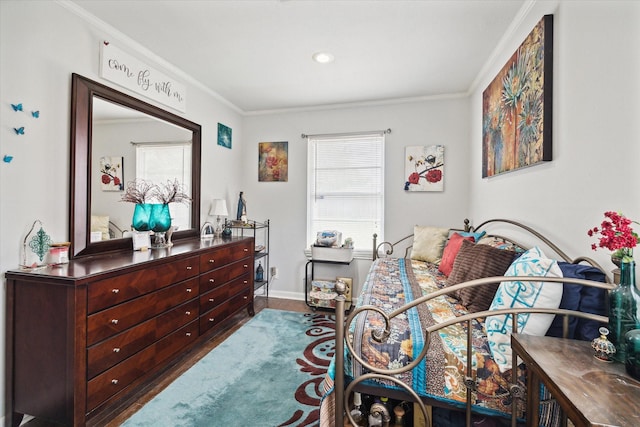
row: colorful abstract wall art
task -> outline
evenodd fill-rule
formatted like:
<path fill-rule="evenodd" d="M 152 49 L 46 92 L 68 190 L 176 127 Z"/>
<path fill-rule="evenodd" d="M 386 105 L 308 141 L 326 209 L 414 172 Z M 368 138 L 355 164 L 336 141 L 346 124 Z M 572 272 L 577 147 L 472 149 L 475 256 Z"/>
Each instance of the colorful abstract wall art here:
<path fill-rule="evenodd" d="M 482 158 L 482 178 L 488 177 L 552 160 L 551 130 L 552 120 L 552 78 L 553 56 L 553 15 L 546 15 L 539 22 L 489 85 L 483 93 L 483 135 Z"/>
<path fill-rule="evenodd" d="M 288 142 L 261 142 L 259 145 L 259 150 L 258 177 L 260 182 L 288 182 Z"/>

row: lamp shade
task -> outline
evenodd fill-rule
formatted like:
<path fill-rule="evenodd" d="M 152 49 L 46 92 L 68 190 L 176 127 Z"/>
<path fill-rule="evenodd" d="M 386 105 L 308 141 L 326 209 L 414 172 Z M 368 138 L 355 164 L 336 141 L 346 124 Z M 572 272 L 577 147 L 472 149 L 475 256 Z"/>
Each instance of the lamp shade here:
<path fill-rule="evenodd" d="M 209 212 L 209 215 L 214 216 L 228 216 L 228 213 L 226 204 L 226 200 L 222 199 L 214 199 L 212 202 L 211 208 Z"/>

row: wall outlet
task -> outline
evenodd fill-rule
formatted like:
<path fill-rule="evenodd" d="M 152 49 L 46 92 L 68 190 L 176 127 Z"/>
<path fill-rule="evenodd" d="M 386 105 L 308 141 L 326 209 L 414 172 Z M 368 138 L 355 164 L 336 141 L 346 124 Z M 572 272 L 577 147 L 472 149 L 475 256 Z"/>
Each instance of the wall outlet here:
<path fill-rule="evenodd" d="M 278 275 L 278 268 L 276 267 L 271 267 L 270 269 L 270 273 L 271 277 L 276 278 Z"/>

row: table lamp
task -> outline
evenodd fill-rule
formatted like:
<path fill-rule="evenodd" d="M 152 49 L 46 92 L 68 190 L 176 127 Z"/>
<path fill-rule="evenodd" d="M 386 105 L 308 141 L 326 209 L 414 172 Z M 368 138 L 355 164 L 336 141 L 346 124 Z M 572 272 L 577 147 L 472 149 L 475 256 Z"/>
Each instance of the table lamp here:
<path fill-rule="evenodd" d="M 228 213 L 226 204 L 226 200 L 222 199 L 214 199 L 209 213 L 210 216 L 216 216 L 216 225 L 214 231 L 214 237 L 221 237 L 222 232 L 222 228 L 220 222 L 222 217 L 228 216 Z"/>

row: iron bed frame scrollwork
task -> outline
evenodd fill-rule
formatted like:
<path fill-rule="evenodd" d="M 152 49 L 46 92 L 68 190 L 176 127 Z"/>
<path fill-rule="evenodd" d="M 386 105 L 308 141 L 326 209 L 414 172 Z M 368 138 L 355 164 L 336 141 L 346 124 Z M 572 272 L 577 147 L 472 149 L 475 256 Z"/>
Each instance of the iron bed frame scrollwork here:
<path fill-rule="evenodd" d="M 344 340 L 348 335 L 350 325 L 359 314 L 369 311 L 377 312 L 384 320 L 385 328 L 372 331 L 372 339 L 383 343 L 390 334 L 391 319 L 431 299 L 469 287 L 481 286 L 502 281 L 532 281 L 530 276 L 493 276 L 469 281 L 441 289 L 416 299 L 389 313 L 378 307 L 367 305 L 354 308 L 346 318 L 344 309 L 345 299 L 342 288 L 336 285 L 336 325 L 344 325 L 336 328 L 335 371 L 334 389 L 335 393 L 335 426 L 342 426 L 346 417 L 353 426 L 357 425 L 347 409 L 352 392 L 363 390 L 371 390 L 371 386 L 363 387 L 363 382 L 372 379 L 382 379 L 392 382 L 405 391 L 404 398 L 417 404 L 426 420 L 430 420 L 425 403 L 429 399 L 420 396 L 411 387 L 394 376 L 416 367 L 426 356 L 433 334 L 450 325 L 463 322 L 467 322 L 467 355 L 473 354 L 471 321 L 493 315 L 511 314 L 513 334 L 518 332 L 517 318 L 519 314 L 534 313 L 550 314 L 562 316 L 564 337 L 567 337 L 570 316 L 581 318 L 607 324 L 609 317 L 572 310 L 532 308 L 512 308 L 472 313 L 424 328 L 425 344 L 418 356 L 405 366 L 394 369 L 382 369 L 372 365 L 362 358 L 354 346 L 353 339 Z M 534 236 L 549 247 L 566 262 L 575 264 L 585 262 L 603 271 L 598 263 L 588 257 L 570 258 L 548 239 L 530 227 L 515 221 L 503 219 L 493 219 L 484 222 L 476 227 L 471 227 L 466 219 L 464 231 L 479 231 L 489 223 L 504 223 L 522 229 Z M 536 277 L 535 282 L 547 282 L 568 283 L 610 290 L 616 287 L 605 272 L 605 282 L 601 282 L 565 277 Z M 525 397 L 525 388 L 518 384 L 517 369 L 513 369 L 510 387 L 508 393 L 512 396 L 511 425 L 515 427 L 518 422 L 518 405 Z M 465 363 L 466 373 L 464 384 L 467 390 L 466 413 L 466 425 L 471 427 L 472 401 L 472 391 L 477 391 L 471 363 Z M 351 380 L 345 388 L 344 368 L 345 364 L 345 345 L 351 357 L 363 366 L 369 372 Z M 407 236 L 394 243 L 383 242 L 378 244 L 374 234 L 373 259 L 377 258 L 381 248 L 385 248 L 384 252 L 386 256 L 393 254 L 394 247 L 412 237 Z M 492 234 L 489 236 L 523 247 L 512 239 Z M 512 357 L 512 366 L 518 366 L 516 353 Z M 405 248 L 405 259 L 411 247 Z"/>

